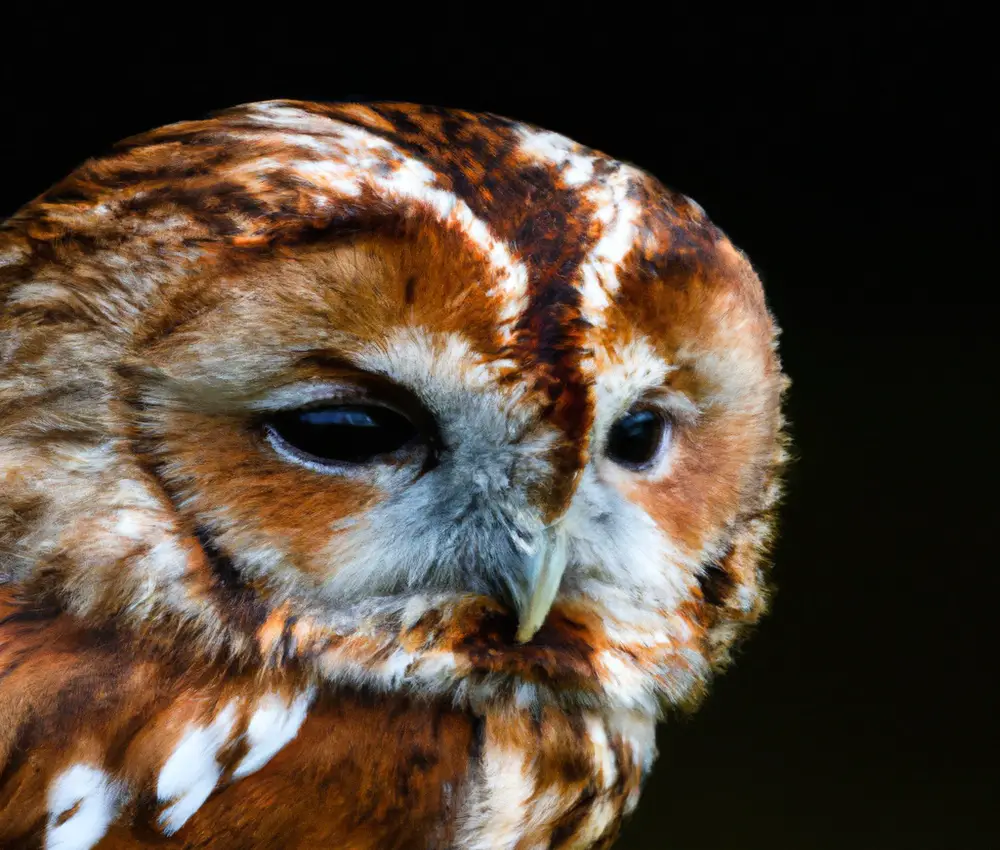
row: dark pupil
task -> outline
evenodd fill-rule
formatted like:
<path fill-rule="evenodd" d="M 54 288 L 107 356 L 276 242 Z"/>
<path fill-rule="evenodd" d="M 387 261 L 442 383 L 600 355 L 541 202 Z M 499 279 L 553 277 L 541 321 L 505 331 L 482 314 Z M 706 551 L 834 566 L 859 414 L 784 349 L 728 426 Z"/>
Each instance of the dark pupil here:
<path fill-rule="evenodd" d="M 627 414 L 618 420 L 611 429 L 608 445 L 608 455 L 613 461 L 627 466 L 638 467 L 649 463 L 656 455 L 661 443 L 665 426 L 665 422 L 661 415 L 651 410 L 640 410 Z"/>
<path fill-rule="evenodd" d="M 270 422 L 271 427 L 283 440 L 298 450 L 321 459 L 355 463 L 365 462 L 377 456 L 395 451 L 410 441 L 416 434 L 416 429 L 408 419 L 384 407 L 370 406 L 339 406 L 277 414 Z"/>

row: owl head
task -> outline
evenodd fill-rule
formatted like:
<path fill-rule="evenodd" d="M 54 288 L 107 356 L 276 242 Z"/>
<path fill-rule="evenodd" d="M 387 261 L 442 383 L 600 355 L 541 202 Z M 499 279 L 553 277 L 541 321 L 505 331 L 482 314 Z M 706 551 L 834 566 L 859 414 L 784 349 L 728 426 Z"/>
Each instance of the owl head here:
<path fill-rule="evenodd" d="M 460 703 L 500 701 L 620 706 L 649 712 L 694 699 L 740 632 L 766 605 L 762 569 L 784 456 L 776 330 L 751 264 L 693 202 L 639 170 L 549 132 L 492 115 L 399 104 L 333 105 L 283 101 L 252 104 L 126 140 L 110 156 L 90 161 L 11 218 L 0 233 L 0 578 L 96 627 L 128 631 L 180 654 L 221 655 L 248 666 L 296 666 L 327 682 L 445 697 Z"/>

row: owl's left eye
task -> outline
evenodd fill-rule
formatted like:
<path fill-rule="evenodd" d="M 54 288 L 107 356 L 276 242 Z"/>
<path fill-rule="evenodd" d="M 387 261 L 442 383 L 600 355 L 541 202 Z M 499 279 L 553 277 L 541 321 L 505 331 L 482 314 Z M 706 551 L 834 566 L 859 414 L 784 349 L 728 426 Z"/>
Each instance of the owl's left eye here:
<path fill-rule="evenodd" d="M 633 470 L 644 470 L 649 468 L 655 463 L 667 441 L 671 430 L 670 421 L 659 411 L 646 408 L 638 408 L 630 411 L 616 421 L 612 427 L 608 439 L 606 451 L 609 458 L 620 465 Z"/>
<path fill-rule="evenodd" d="M 279 451 L 289 452 L 298 459 L 326 464 L 363 464 L 393 453 L 413 442 L 419 436 L 416 426 L 403 415 L 386 407 L 374 405 L 337 405 L 325 407 L 299 410 L 278 413 L 269 418 L 265 426 L 269 438 Z"/>

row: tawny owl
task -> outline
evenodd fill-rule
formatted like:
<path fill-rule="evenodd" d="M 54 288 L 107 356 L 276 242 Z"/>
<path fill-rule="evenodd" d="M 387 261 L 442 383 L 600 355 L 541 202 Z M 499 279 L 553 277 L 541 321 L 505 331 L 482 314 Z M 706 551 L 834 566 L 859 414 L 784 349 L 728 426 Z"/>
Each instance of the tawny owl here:
<path fill-rule="evenodd" d="M 742 630 L 765 606 L 763 568 L 784 457 L 776 329 L 751 265 L 695 204 L 639 170 L 556 134 L 492 115 L 398 104 L 330 105 L 285 101 L 249 105 L 126 140 L 109 156 L 88 162 L 4 224 L 0 248 L 0 846 L 52 848 L 606 848 L 636 800 L 655 756 L 654 725 L 668 705 L 692 706 Z"/>

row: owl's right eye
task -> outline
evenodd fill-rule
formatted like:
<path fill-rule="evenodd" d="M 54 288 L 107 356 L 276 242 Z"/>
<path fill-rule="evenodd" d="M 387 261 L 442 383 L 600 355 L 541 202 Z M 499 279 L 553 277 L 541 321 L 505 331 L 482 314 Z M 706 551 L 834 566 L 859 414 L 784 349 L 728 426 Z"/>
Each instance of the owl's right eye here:
<path fill-rule="evenodd" d="M 292 455 L 294 459 L 323 465 L 364 464 L 393 454 L 415 442 L 419 436 L 418 429 L 408 418 L 390 408 L 374 405 L 333 405 L 329 406 L 283 412 L 272 415 L 264 425 L 269 440 L 280 453 Z"/>

